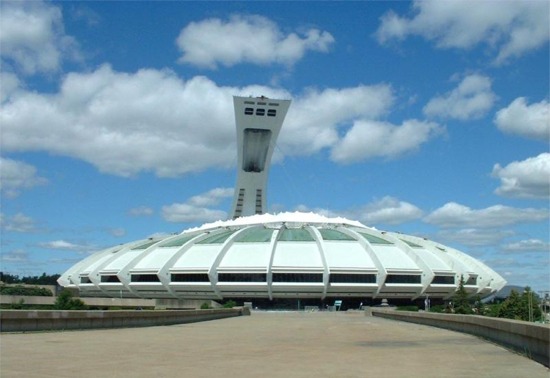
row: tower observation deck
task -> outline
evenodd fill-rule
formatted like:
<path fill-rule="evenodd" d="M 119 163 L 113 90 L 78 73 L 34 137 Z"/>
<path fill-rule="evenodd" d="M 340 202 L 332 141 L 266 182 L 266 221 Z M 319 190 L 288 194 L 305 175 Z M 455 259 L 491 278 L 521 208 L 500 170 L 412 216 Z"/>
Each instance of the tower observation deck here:
<path fill-rule="evenodd" d="M 235 117 L 237 133 L 238 160 L 237 167 L 237 180 L 231 213 L 232 219 L 257 214 L 263 214 L 266 210 L 266 190 L 269 168 L 275 144 L 291 101 L 287 100 L 276 100 L 263 97 L 240 97 L 234 96 Z"/>

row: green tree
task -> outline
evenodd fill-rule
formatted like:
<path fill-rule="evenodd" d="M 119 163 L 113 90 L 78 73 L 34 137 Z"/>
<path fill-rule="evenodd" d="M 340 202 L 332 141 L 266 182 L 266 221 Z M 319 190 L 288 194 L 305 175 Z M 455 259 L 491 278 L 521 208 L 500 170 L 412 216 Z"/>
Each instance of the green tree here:
<path fill-rule="evenodd" d="M 539 306 L 538 296 L 527 286 L 521 296 L 516 290 L 512 290 L 509 297 L 501 304 L 498 313 L 498 317 L 513 319 L 517 320 L 532 321 L 540 319 L 541 313 Z"/>
<path fill-rule="evenodd" d="M 54 304 L 54 309 L 61 310 L 85 310 L 87 307 L 83 301 L 77 298 L 73 298 L 73 293 L 69 290 L 65 289 L 61 291 Z"/>
<path fill-rule="evenodd" d="M 468 294 L 464 286 L 465 282 L 463 276 L 461 275 L 458 288 L 453 297 L 454 309 L 455 313 L 460 314 L 472 314 L 473 311 L 468 298 Z"/>

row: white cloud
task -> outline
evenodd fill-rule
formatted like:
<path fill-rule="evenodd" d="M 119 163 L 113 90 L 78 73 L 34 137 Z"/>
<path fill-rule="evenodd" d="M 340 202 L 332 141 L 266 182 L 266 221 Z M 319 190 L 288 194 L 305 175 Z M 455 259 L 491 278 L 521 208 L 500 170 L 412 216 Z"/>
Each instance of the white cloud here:
<path fill-rule="evenodd" d="M 35 232 L 37 229 L 35 222 L 32 218 L 22 213 L 17 213 L 10 217 L 3 216 L 5 215 L 0 213 L 0 223 L 1 229 L 11 232 L 19 232 L 24 233 Z"/>
<path fill-rule="evenodd" d="M 539 155 L 522 161 L 515 161 L 503 167 L 496 163 L 492 172 L 492 176 L 501 179 L 501 186 L 495 190 L 496 194 L 508 197 L 525 198 L 533 198 L 548 199 L 550 195 L 550 153 L 543 153 Z"/>
<path fill-rule="evenodd" d="M 509 230 L 491 229 L 487 229 L 465 228 L 467 229 L 453 230 L 444 230 L 438 233 L 438 238 L 448 242 L 457 242 L 467 246 L 492 246 L 499 243 L 504 239 L 514 235 L 514 232 Z"/>
<path fill-rule="evenodd" d="M 0 254 L 0 259 L 5 263 L 25 263 L 29 262 L 29 256 L 27 252 L 24 250 L 18 249 L 10 252 Z"/>
<path fill-rule="evenodd" d="M 475 210 L 461 204 L 450 202 L 437 209 L 424 218 L 425 222 L 445 228 L 468 228 L 473 226 L 477 228 L 491 228 L 523 223 L 534 223 L 543 221 L 548 219 L 549 215 L 547 209 L 521 208 L 516 208 L 500 205 L 493 206 L 483 209 Z"/>
<path fill-rule="evenodd" d="M 162 214 L 164 219 L 169 222 L 179 223 L 198 222 L 210 222 L 227 219 L 227 212 L 221 210 L 208 208 L 221 203 L 224 199 L 232 197 L 234 192 L 232 188 L 215 188 L 205 193 L 192 197 L 184 203 L 176 203 L 162 207 Z"/>
<path fill-rule="evenodd" d="M 63 240 L 56 240 L 54 241 L 39 243 L 39 246 L 42 248 L 56 250 L 62 250 L 80 252 L 87 252 L 96 249 L 87 245 L 76 244 Z"/>
<path fill-rule="evenodd" d="M 145 206 L 138 206 L 140 207 L 133 208 L 128 211 L 129 215 L 137 217 L 138 216 L 150 216 L 154 214 L 154 210 L 152 208 Z"/>
<path fill-rule="evenodd" d="M 454 119 L 465 120 L 482 117 L 492 107 L 496 97 L 491 88 L 491 81 L 488 77 L 476 74 L 472 74 L 464 78 L 455 89 L 442 96 L 431 99 L 423 109 L 425 115 L 431 117 L 454 118 Z"/>
<path fill-rule="evenodd" d="M 249 16 L 233 15 L 226 21 L 215 18 L 190 23 L 179 34 L 176 43 L 183 55 L 179 59 L 179 63 L 188 63 L 207 68 L 216 68 L 218 64 L 226 66 L 231 66 L 241 63 L 265 64 L 278 63 L 291 65 L 302 58 L 306 51 L 326 52 L 334 40 L 330 33 L 314 29 L 310 29 L 299 35 L 295 33 L 284 35 L 275 23 L 262 16 Z"/>
<path fill-rule="evenodd" d="M 548 25 L 549 3 L 545 1 L 501 1 L 497 4 L 492 1 L 485 1 L 471 2 L 459 0 L 425 0 L 414 2 L 413 9 L 415 14 L 412 18 L 402 17 L 391 11 L 382 16 L 380 26 L 376 33 L 379 43 L 385 43 L 393 39 L 402 40 L 411 35 L 418 35 L 434 42 L 438 48 L 451 48 L 468 49 L 480 44 L 484 44 L 498 51 L 494 61 L 498 64 L 503 63 L 513 57 L 518 57 L 530 51 L 545 45 L 549 38 Z"/>
<path fill-rule="evenodd" d="M 0 74 L 0 103 L 2 103 L 12 96 L 20 87 L 21 84 L 19 78 L 13 73 L 1 71 Z"/>
<path fill-rule="evenodd" d="M 530 105 L 527 105 L 525 97 L 518 97 L 507 107 L 502 109 L 497 112 L 494 121 L 498 128 L 502 131 L 506 133 L 514 134 L 529 138 L 538 139 L 548 142 L 550 139 L 550 103 L 546 100 Z"/>
<path fill-rule="evenodd" d="M 271 98 L 291 98 L 290 93 L 262 86 L 237 87 L 221 87 L 205 77 L 194 77 L 187 81 L 180 80 L 173 72 L 166 70 L 144 69 L 132 74 L 113 71 L 110 66 L 105 65 L 90 73 L 72 73 L 63 78 L 59 93 L 47 94 L 19 91 L 3 107 L 0 118 L 3 129 L 3 151 L 41 151 L 80 159 L 96 166 L 100 171 L 122 176 L 131 176 L 143 171 L 151 171 L 160 177 L 173 177 L 214 167 L 228 168 L 235 164 L 235 150 L 236 140 L 232 99 L 233 95 L 265 95 Z M 310 90 L 293 100 L 278 142 L 278 152 L 293 155 L 308 155 L 330 147 L 338 141 L 338 128 L 360 118 L 374 118 L 385 114 L 393 103 L 392 87 L 385 85 L 361 86 L 338 89 Z"/>
<path fill-rule="evenodd" d="M 527 240 L 522 240 L 515 242 L 509 243 L 503 246 L 502 250 L 506 252 L 546 252 L 546 253 L 550 252 L 550 245 L 548 242 L 538 239 L 525 239 Z"/>
<path fill-rule="evenodd" d="M 392 88 L 388 85 L 374 85 L 370 86 L 361 85 L 354 87 L 337 89 L 331 88 L 321 91 L 310 89 L 302 95 L 295 98 L 290 108 L 280 135 L 278 144 L 285 153 L 293 155 L 307 155 L 317 152 L 322 149 L 331 147 L 338 142 L 338 128 L 348 125 L 352 122 L 359 119 L 375 119 L 387 113 L 394 102 Z"/>
<path fill-rule="evenodd" d="M 14 198 L 18 196 L 21 190 L 26 189 L 45 184 L 48 182 L 44 177 L 37 176 L 36 168 L 23 162 L 0 157 L 0 190 L 5 196 L 5 198 Z"/>
<path fill-rule="evenodd" d="M 422 210 L 410 203 L 388 196 L 385 197 L 362 207 L 358 210 L 353 212 L 352 216 L 356 216 L 350 219 L 357 219 L 367 225 L 382 224 L 390 224 L 394 225 L 403 223 L 417 219 L 422 216 Z"/>
<path fill-rule="evenodd" d="M 355 122 L 353 126 L 346 134 L 333 148 L 331 154 L 331 159 L 337 162 L 344 163 L 349 163 L 364 160 L 375 157 L 382 157 L 393 158 L 409 152 L 417 150 L 422 144 L 444 132 L 444 128 L 433 122 L 426 122 L 415 120 L 406 120 L 399 126 L 384 122 L 361 120 Z"/>
<path fill-rule="evenodd" d="M 59 70 L 63 57 L 78 57 L 78 50 L 74 38 L 65 34 L 64 30 L 62 13 L 59 7 L 40 1 L 5 1 L 0 3 L 0 43 L 1 47 L 0 54 L 3 61 L 13 64 L 15 69 L 20 70 L 26 74 L 33 74 L 39 72 L 53 72 Z"/>
<path fill-rule="evenodd" d="M 332 218 L 337 217 L 341 217 L 353 220 L 357 220 L 368 226 L 373 226 L 377 224 L 389 224 L 394 225 L 412 221 L 421 217 L 424 213 L 419 208 L 412 204 L 390 196 L 386 196 L 381 199 L 372 202 L 349 210 L 336 211 L 322 208 L 316 208 L 312 209 L 304 205 L 300 205 L 295 208 L 295 211 L 306 212 L 311 212 Z"/>

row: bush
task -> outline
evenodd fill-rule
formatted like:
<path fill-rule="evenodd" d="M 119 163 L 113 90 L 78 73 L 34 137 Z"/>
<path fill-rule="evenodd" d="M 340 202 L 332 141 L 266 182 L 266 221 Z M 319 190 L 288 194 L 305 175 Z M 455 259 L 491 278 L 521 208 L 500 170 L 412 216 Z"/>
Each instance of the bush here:
<path fill-rule="evenodd" d="M 238 304 L 235 301 L 231 300 L 227 301 L 223 306 L 225 308 L 232 308 L 236 306 Z"/>
<path fill-rule="evenodd" d="M 84 302 L 77 298 L 73 298 L 73 295 L 70 290 L 64 289 L 59 295 L 56 300 L 54 305 L 54 309 L 59 310 L 86 310 L 87 308 Z"/>
<path fill-rule="evenodd" d="M 53 296 L 53 293 L 49 289 L 37 287 L 26 287 L 19 285 L 15 286 L 4 286 L 0 287 L 0 294 L 5 295 L 10 295 L 31 296 Z"/>
<path fill-rule="evenodd" d="M 211 308 L 209 304 L 206 302 L 202 304 L 200 308 L 201 309 L 209 309 Z"/>

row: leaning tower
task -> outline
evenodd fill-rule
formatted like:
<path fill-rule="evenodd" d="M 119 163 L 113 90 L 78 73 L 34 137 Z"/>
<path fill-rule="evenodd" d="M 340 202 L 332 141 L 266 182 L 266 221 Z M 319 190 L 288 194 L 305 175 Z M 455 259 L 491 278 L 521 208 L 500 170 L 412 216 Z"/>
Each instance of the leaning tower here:
<path fill-rule="evenodd" d="M 291 100 L 275 100 L 264 97 L 240 97 L 234 96 L 234 103 L 237 133 L 238 158 L 237 163 L 237 180 L 231 214 L 232 218 L 264 213 L 266 209 L 266 189 L 269 169 L 274 147 L 283 122 L 290 105 Z"/>

